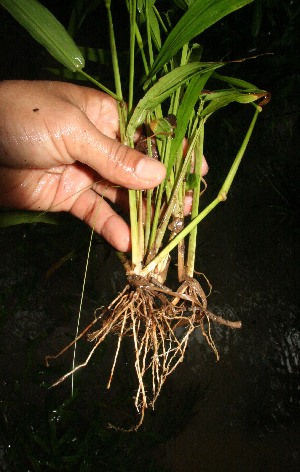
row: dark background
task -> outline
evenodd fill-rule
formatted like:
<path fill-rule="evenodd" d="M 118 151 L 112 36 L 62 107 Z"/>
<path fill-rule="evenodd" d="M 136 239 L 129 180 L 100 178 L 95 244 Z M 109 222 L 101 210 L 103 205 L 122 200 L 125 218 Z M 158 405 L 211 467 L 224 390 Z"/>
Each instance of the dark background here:
<path fill-rule="evenodd" d="M 228 60 L 261 54 L 257 59 L 229 66 L 223 74 L 235 75 L 271 92 L 272 99 L 262 112 L 246 155 L 227 201 L 216 209 L 201 225 L 199 233 L 197 268 L 206 274 L 214 288 L 209 301 L 211 309 L 229 319 L 242 319 L 242 331 L 233 331 L 217 326 L 213 326 L 213 336 L 221 357 L 219 363 L 199 335 L 193 336 L 185 361 L 166 383 L 155 411 L 147 413 L 144 425 L 137 433 L 124 434 L 107 429 L 107 422 L 129 423 L 135 419 L 131 408 L 135 377 L 128 366 L 132 354 L 129 341 L 124 347 L 111 391 L 105 389 L 115 346 L 114 336 L 101 347 L 88 367 L 78 375 L 74 398 L 70 398 L 70 382 L 49 390 L 48 386 L 71 366 L 71 354 L 59 359 L 46 370 L 44 359 L 70 342 L 75 331 L 83 275 L 90 232 L 85 226 L 67 215 L 59 215 L 60 225 L 27 224 L 1 229 L 0 386 L 0 471 L 128 471 L 223 472 L 250 471 L 292 472 L 299 469 L 299 208 L 298 204 L 299 190 L 299 7 L 296 2 L 271 1 L 255 2 L 209 29 L 200 39 L 204 49 L 203 60 Z M 207 126 L 205 152 L 209 165 L 207 202 L 215 197 L 251 119 L 250 107 L 232 106 L 216 115 Z M 0 9 L 1 59 L 1 79 L 54 79 L 44 68 L 48 65 L 56 66 L 49 57 L 10 16 Z M 124 276 L 115 256 L 100 238 L 95 237 L 93 246 L 83 309 L 82 327 L 92 318 L 95 308 L 111 300 L 124 284 Z M 104 16 L 101 8 L 87 18 L 76 38 L 78 44 L 100 47 L 107 47 Z M 72 2 L 42 2 L 67 25 Z M 122 20 L 117 29 L 120 43 L 126 53 L 126 33 Z M 82 344 L 78 356 L 84 356 L 90 346 Z M 57 262 L 66 255 L 68 260 L 57 268 Z M 110 70 L 104 69 L 105 80 L 110 81 Z"/>

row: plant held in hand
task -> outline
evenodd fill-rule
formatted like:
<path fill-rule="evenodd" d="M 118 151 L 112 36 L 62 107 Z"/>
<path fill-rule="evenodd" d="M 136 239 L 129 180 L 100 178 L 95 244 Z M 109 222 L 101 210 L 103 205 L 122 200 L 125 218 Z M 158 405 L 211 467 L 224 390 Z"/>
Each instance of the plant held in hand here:
<path fill-rule="evenodd" d="M 21 7 L 18 3 L 0 0 L 0 4 L 7 8 L 37 40 L 41 42 L 55 58 L 70 70 L 90 80 L 118 100 L 119 108 L 121 142 L 159 159 L 166 166 L 166 178 L 156 189 L 144 191 L 129 190 L 129 197 L 132 249 L 131 258 L 119 253 L 127 275 L 127 283 L 122 292 L 106 307 L 97 309 L 93 320 L 72 343 L 50 359 L 59 356 L 86 335 L 93 346 L 85 362 L 76 366 L 54 384 L 59 383 L 87 364 L 97 348 L 111 332 L 117 336 L 116 352 L 107 387 L 111 385 L 123 336 L 131 336 L 135 354 L 134 363 L 137 377 L 135 404 L 140 417 L 132 429 L 136 429 L 142 424 L 146 408 L 154 406 L 165 380 L 183 360 L 190 336 L 198 327 L 218 357 L 218 352 L 210 333 L 209 324 L 215 322 L 234 328 L 241 327 L 240 321 L 228 321 L 210 312 L 207 305 L 207 296 L 195 274 L 195 261 L 198 225 L 219 203 L 225 201 L 247 146 L 261 107 L 256 101 L 266 98 L 267 93 L 242 80 L 218 74 L 227 62 L 201 62 L 201 47 L 193 42 L 195 38 L 214 23 L 235 10 L 248 4 L 252 0 L 197 0 L 185 3 L 185 11 L 173 28 L 168 14 L 159 13 L 154 0 L 126 0 L 129 24 L 129 63 L 125 90 L 122 82 L 114 26 L 114 1 L 105 1 L 110 40 L 110 50 L 115 86 L 113 92 L 84 71 L 84 59 L 68 34 L 36 0 L 24 0 Z M 208 206 L 203 207 L 201 197 L 206 187 L 201 171 L 204 148 L 204 132 L 206 123 L 213 113 L 233 102 L 253 106 L 254 115 L 240 148 L 217 195 Z M 172 251 L 178 247 L 178 287 L 174 290 L 165 285 Z M 187 192 L 193 192 L 191 215 L 186 217 L 184 206 Z M 51 18 L 51 29 L 45 34 L 49 14 Z M 141 74 L 144 78 L 141 86 Z"/>

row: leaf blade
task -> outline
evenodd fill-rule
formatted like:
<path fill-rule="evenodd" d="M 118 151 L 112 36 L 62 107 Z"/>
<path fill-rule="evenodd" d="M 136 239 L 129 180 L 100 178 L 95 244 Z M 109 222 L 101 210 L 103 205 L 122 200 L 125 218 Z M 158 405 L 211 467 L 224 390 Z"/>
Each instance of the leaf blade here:
<path fill-rule="evenodd" d="M 126 132 L 128 138 L 132 137 L 137 127 L 141 125 L 145 120 L 147 113 L 153 111 L 156 106 L 160 104 L 173 93 L 172 92 L 185 83 L 197 74 L 203 74 L 216 69 L 224 65 L 224 63 L 220 62 L 203 63 L 199 62 L 193 62 L 176 68 L 157 81 L 146 93 L 137 105 L 129 121 Z M 200 87 L 199 94 L 201 89 Z"/>
<path fill-rule="evenodd" d="M 150 79 L 175 55 L 182 46 L 190 41 L 201 33 L 206 29 L 224 17 L 236 10 L 252 2 L 254 0 L 195 0 L 180 19 L 168 36 L 161 49 L 157 57 L 149 74 L 148 79 Z"/>
<path fill-rule="evenodd" d="M 32 37 L 48 50 L 53 57 L 66 67 L 73 72 L 80 70 L 84 67 L 85 63 L 83 56 L 71 37 L 62 25 L 49 10 L 42 5 L 36 0 L 0 0 L 0 4 L 27 30 Z"/>

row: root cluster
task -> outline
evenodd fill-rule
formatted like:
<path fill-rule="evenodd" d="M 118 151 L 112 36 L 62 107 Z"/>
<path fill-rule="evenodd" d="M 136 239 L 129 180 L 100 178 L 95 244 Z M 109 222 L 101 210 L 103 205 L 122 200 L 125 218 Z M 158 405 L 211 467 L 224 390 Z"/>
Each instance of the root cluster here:
<path fill-rule="evenodd" d="M 117 346 L 107 388 L 111 386 L 122 341 L 126 335 L 132 339 L 135 353 L 134 365 L 137 377 L 137 388 L 135 396 L 135 406 L 139 414 L 139 422 L 129 430 L 136 430 L 142 424 L 147 407 L 153 408 L 167 377 L 175 370 L 179 363 L 183 361 L 189 338 L 195 329 L 199 327 L 218 358 L 218 353 L 210 333 L 210 320 L 234 328 L 242 327 L 240 322 L 230 322 L 208 311 L 205 293 L 196 279 L 187 278 L 175 293 L 154 279 L 149 280 L 136 275 L 130 275 L 128 279 L 128 283 L 122 291 L 109 306 L 96 309 L 94 321 L 81 333 L 79 337 L 55 356 L 48 356 L 47 360 L 58 357 L 80 338 L 86 334 L 89 341 L 94 343 L 93 347 L 85 361 L 59 379 L 54 385 L 59 384 L 77 370 L 87 365 L 98 346 L 102 343 L 108 334 L 113 333 L 117 335 Z M 100 327 L 95 330 L 96 325 Z"/>

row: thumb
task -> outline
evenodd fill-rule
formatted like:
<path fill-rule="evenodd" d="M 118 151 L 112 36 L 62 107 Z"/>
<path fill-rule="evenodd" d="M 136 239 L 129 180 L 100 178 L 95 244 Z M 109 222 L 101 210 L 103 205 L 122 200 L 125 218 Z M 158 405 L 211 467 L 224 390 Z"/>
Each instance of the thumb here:
<path fill-rule="evenodd" d="M 113 183 L 127 188 L 138 189 L 147 189 L 152 188 L 160 184 L 166 175 L 166 170 L 164 165 L 160 162 L 133 149 L 102 133 L 85 117 L 85 126 L 81 124 L 80 129 L 76 128 L 76 133 L 67 135 L 64 140 L 69 155 L 74 159 L 88 165 L 95 170 L 103 177 Z"/>

